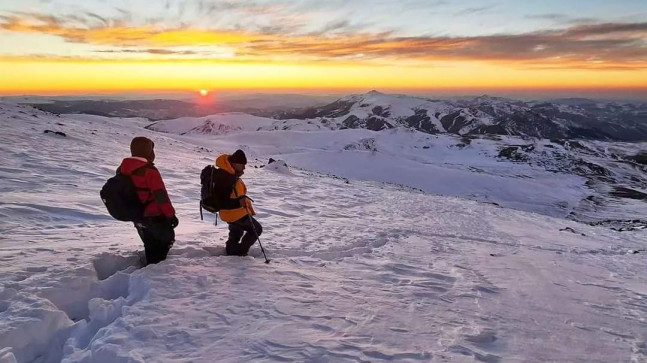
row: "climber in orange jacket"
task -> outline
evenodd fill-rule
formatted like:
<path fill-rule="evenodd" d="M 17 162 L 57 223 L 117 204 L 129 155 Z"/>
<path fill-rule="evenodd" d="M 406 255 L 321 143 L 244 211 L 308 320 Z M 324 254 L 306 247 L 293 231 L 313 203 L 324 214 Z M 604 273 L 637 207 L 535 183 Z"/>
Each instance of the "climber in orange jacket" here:
<path fill-rule="evenodd" d="M 262 225 L 252 216 L 256 214 L 252 205 L 252 201 L 247 195 L 247 189 L 245 183 L 239 178 L 243 175 L 247 161 L 246 156 L 242 150 L 238 150 L 231 155 L 223 154 L 216 159 L 216 168 L 212 180 L 214 187 L 214 196 L 220 206 L 219 215 L 221 219 L 229 224 L 229 237 L 226 243 L 226 254 L 231 255 L 246 256 L 251 246 L 255 243 L 262 232 Z"/>

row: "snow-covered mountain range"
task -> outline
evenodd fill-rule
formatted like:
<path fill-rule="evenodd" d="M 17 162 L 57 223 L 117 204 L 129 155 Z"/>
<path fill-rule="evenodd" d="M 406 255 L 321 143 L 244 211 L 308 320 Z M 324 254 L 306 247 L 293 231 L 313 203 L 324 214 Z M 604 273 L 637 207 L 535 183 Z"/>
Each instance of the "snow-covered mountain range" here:
<path fill-rule="evenodd" d="M 434 100 L 404 95 L 389 95 L 374 91 L 364 94 L 347 96 L 325 106 L 309 108 L 292 112 L 276 112 L 271 117 L 286 120 L 282 123 L 276 124 L 276 128 L 291 127 L 294 123 L 289 119 L 312 120 L 327 129 L 364 128 L 375 131 L 397 127 L 405 127 L 428 133 L 450 133 L 462 135 L 487 134 L 522 136 L 553 139 L 564 138 L 574 138 L 629 141 L 647 141 L 647 104 L 619 103 L 609 102 L 605 103 L 583 100 L 557 100 L 553 102 L 526 102 L 502 98 L 485 96 L 455 100 Z"/>
<path fill-rule="evenodd" d="M 124 101 L 76 100 L 34 104 L 37 108 L 56 113 L 82 113 L 118 117 L 144 117 L 154 120 L 173 119 L 183 117 L 201 117 L 224 112 L 243 112 L 257 116 L 281 120 L 268 127 L 279 130 L 304 129 L 305 120 L 309 129 L 330 129 L 363 128 L 375 131 L 399 127 L 411 128 L 426 133 L 450 133 L 462 135 L 487 134 L 522 136 L 555 139 L 568 139 L 575 138 L 618 141 L 647 141 L 647 103 L 615 102 L 571 98 L 546 101 L 524 101 L 486 96 L 439 100 L 403 95 L 393 95 L 372 91 L 365 94 L 351 95 L 329 102 L 330 97 L 297 97 L 293 95 L 260 96 L 236 99 L 219 99 L 214 102 L 200 104 L 176 100 L 132 100 Z"/>

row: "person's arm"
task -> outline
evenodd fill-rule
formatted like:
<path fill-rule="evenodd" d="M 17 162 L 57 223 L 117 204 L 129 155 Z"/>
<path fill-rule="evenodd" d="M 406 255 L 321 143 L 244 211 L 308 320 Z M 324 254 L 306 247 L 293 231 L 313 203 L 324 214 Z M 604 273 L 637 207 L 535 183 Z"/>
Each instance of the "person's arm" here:
<path fill-rule="evenodd" d="M 168 219 L 172 219 L 175 215 L 175 211 L 173 207 L 161 176 L 159 172 L 156 168 L 150 168 L 146 170 L 145 178 L 147 184 L 152 194 L 153 198 L 153 202 L 156 203 L 159 209 L 164 215 Z"/>

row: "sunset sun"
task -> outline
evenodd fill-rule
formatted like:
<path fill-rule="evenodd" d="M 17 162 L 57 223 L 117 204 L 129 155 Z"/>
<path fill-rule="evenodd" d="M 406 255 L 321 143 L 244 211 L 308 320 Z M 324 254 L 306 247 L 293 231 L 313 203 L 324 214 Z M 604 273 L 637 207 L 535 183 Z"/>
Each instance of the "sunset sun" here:
<path fill-rule="evenodd" d="M 209 91 L 205 89 L 201 89 L 199 92 L 201 96 L 207 96 L 209 92 L 207 92 Z"/>

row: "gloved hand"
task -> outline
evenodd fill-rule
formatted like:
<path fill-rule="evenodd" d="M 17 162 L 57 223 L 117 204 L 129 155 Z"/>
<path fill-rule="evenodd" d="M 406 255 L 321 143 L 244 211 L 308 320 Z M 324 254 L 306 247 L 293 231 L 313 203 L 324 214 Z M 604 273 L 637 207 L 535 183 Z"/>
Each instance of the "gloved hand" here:
<path fill-rule="evenodd" d="M 240 200 L 240 207 L 248 209 L 251 208 L 253 200 L 250 198 L 246 196 L 242 196 Z"/>
<path fill-rule="evenodd" d="M 179 224 L 179 221 L 177 217 L 175 216 L 172 217 L 167 220 L 172 228 L 176 228 Z"/>

